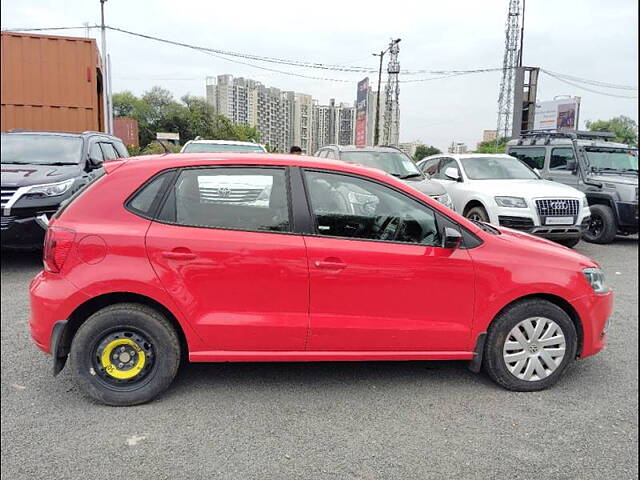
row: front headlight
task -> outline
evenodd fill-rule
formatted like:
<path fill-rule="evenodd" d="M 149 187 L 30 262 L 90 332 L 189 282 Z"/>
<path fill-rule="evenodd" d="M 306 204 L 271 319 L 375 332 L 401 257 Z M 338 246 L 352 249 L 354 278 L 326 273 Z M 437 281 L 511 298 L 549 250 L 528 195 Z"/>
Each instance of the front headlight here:
<path fill-rule="evenodd" d="M 502 207 L 515 208 L 527 208 L 527 204 L 524 198 L 518 197 L 502 196 L 498 196 L 494 198 L 498 205 Z"/>
<path fill-rule="evenodd" d="M 583 270 L 585 277 L 593 289 L 595 293 L 606 293 L 609 291 L 609 287 L 607 286 L 604 272 L 598 268 L 588 268 Z"/>
<path fill-rule="evenodd" d="M 450 209 L 453 209 L 453 206 L 451 198 L 448 194 L 444 194 L 442 195 L 431 197 L 434 199 Z"/>
<path fill-rule="evenodd" d="M 35 185 L 31 187 L 26 191 L 26 195 L 31 195 L 47 197 L 59 196 L 65 193 L 70 189 L 73 184 L 75 180 L 73 179 L 69 179 L 64 181 L 55 183 L 39 185 Z"/>

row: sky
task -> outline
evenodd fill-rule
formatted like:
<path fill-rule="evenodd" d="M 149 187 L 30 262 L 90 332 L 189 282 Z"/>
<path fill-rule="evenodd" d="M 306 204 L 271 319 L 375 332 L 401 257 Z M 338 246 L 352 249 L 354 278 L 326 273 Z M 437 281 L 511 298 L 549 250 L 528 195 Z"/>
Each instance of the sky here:
<path fill-rule="evenodd" d="M 401 38 L 399 60 L 403 70 L 459 70 L 502 67 L 508 0 L 440 0 L 368 2 L 325 0 L 321 2 L 279 1 L 143 0 L 108 0 L 105 5 L 106 25 L 205 47 L 272 57 L 330 64 L 355 65 L 377 69 L 378 59 L 371 54 L 385 48 L 391 38 Z M 598 81 L 638 86 L 638 0 L 528 0 L 525 13 L 524 64 Z M 301 78 L 242 65 L 184 48 L 108 31 L 106 48 L 111 56 L 113 92 L 128 90 L 140 94 L 156 85 L 166 88 L 178 98 L 186 93 L 205 96 L 205 77 L 228 73 L 255 79 L 269 86 L 310 94 L 323 105 L 333 98 L 338 102 L 354 102 L 357 83 L 364 75 L 356 73 L 329 72 L 279 65 L 260 65 L 299 74 L 349 80 L 345 83 Z M 495 129 L 501 72 L 491 72 L 400 85 L 400 141 L 419 141 L 445 149 L 452 141 L 464 142 L 472 148 L 482 139 L 483 129 Z M 1 28 L 48 27 L 94 25 L 100 22 L 100 0 L 1 0 Z M 638 98 L 619 98 L 601 95 L 571 86 L 541 74 L 537 100 L 550 100 L 559 95 L 581 96 L 580 128 L 586 121 L 626 115 L 638 121 Z M 610 93 L 637 96 L 637 92 L 590 87 Z M 84 29 L 50 33 L 85 36 Z M 400 81 L 430 76 L 401 76 Z M 369 76 L 374 84 L 378 81 L 375 74 Z M 91 30 L 91 37 L 99 34 L 98 30 Z"/>

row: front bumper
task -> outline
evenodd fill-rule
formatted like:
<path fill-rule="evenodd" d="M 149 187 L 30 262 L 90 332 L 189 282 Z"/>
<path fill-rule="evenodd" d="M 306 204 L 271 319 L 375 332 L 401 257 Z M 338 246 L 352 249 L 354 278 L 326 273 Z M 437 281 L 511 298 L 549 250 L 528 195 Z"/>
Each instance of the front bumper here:
<path fill-rule="evenodd" d="M 1 217 L 0 229 L 1 247 L 32 249 L 42 247 L 46 230 L 39 218 L 42 214 L 49 218 L 55 213 L 55 210 L 46 210 L 48 211 L 35 212 L 27 216 L 14 215 Z"/>
<path fill-rule="evenodd" d="M 508 228 L 521 231 L 545 238 L 552 239 L 561 239 L 580 238 L 584 230 L 588 228 L 590 217 L 582 217 L 581 223 L 577 225 L 549 226 L 540 226 L 535 224 L 534 219 L 529 217 L 511 216 L 500 215 L 498 218 L 499 225 Z"/>
<path fill-rule="evenodd" d="M 579 357 L 584 358 L 595 354 L 601 351 L 606 346 L 607 336 L 607 332 L 610 326 L 610 318 L 613 311 L 614 301 L 614 294 L 612 290 L 605 294 L 590 294 L 579 298 L 571 302 L 575 308 L 581 321 L 583 332 L 583 342 Z"/>

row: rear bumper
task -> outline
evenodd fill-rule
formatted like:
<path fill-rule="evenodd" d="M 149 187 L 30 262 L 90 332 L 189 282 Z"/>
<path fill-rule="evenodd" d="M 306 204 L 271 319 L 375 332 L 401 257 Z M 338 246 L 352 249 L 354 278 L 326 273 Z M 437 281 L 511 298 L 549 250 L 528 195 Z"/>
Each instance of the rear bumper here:
<path fill-rule="evenodd" d="M 578 298 L 572 302 L 582 322 L 583 332 L 583 342 L 582 349 L 579 356 L 583 358 L 593 355 L 601 351 L 606 345 L 607 337 L 607 333 L 614 303 L 614 293 L 611 291 L 605 294 L 591 294 Z"/>

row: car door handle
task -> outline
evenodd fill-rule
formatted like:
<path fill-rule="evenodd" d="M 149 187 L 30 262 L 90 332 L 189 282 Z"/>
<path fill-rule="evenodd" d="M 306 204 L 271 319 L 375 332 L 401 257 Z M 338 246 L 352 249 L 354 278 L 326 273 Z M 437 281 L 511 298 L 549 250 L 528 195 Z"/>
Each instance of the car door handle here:
<path fill-rule="evenodd" d="M 163 258 L 174 260 L 191 260 L 196 258 L 196 254 L 192 252 L 187 249 L 175 249 L 171 251 L 164 251 L 160 253 Z"/>
<path fill-rule="evenodd" d="M 315 261 L 315 266 L 320 269 L 331 270 L 340 270 L 345 269 L 347 265 L 339 259 L 333 259 L 329 258 L 331 259 L 326 259 L 322 261 Z"/>

